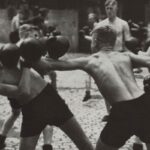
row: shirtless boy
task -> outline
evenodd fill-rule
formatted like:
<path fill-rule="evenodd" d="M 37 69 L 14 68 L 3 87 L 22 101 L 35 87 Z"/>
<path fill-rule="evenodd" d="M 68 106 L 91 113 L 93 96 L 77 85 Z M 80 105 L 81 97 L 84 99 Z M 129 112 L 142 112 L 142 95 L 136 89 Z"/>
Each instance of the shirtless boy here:
<path fill-rule="evenodd" d="M 96 53 L 88 57 L 83 57 L 75 59 L 54 61 L 54 60 L 43 58 L 35 64 L 36 67 L 43 68 L 43 71 L 49 71 L 50 69 L 65 70 L 71 70 L 80 69 L 85 71 L 91 75 L 94 79 L 99 89 L 103 96 L 112 106 L 109 119 L 100 136 L 97 143 L 96 150 L 117 150 L 124 145 L 127 140 L 133 135 L 137 135 L 142 141 L 146 143 L 148 150 L 150 150 L 150 115 L 150 106 L 149 95 L 144 92 L 137 84 L 133 72 L 133 68 L 139 66 L 137 67 L 142 67 L 141 66 L 150 68 L 150 57 L 136 55 L 130 52 L 125 52 L 121 53 L 117 51 L 113 50 L 114 45 L 116 40 L 116 33 L 111 26 L 101 26 L 93 31 L 92 40 L 92 48 Z"/>
<path fill-rule="evenodd" d="M 67 106 L 64 101 L 59 95 L 56 90 L 41 77 L 37 72 L 27 67 L 29 66 L 22 63 L 21 69 L 18 65 L 18 61 L 20 56 L 20 52 L 19 48 L 15 45 L 10 44 L 6 44 L 0 53 L 0 60 L 3 65 L 0 69 L 0 94 L 11 98 L 16 99 L 17 103 L 21 106 L 22 110 L 23 118 L 21 130 L 21 138 L 19 150 L 35 150 L 36 145 L 40 134 L 46 125 L 54 125 L 58 127 L 66 133 L 72 140 L 75 143 L 79 150 L 94 150 L 91 144 L 78 123 L 72 113 Z"/>

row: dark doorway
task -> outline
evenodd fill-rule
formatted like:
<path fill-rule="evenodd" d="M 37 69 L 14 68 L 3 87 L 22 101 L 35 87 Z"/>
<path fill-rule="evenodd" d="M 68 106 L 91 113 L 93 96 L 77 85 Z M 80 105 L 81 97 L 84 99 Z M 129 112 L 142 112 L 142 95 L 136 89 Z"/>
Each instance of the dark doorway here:
<path fill-rule="evenodd" d="M 144 23 L 145 19 L 145 0 L 123 0 L 122 3 L 123 1 L 122 10 L 122 18 L 126 20 L 129 20 L 130 19 L 137 23 L 140 21 L 143 21 Z"/>

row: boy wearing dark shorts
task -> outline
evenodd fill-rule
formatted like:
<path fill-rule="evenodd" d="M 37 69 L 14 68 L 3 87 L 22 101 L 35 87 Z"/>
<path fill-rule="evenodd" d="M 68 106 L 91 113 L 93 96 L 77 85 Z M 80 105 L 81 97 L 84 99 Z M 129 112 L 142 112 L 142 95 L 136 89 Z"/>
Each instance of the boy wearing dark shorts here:
<path fill-rule="evenodd" d="M 68 135 L 80 150 L 94 150 L 90 142 L 84 133 L 80 126 L 64 101 L 58 94 L 55 89 L 42 78 L 35 70 L 28 68 L 29 66 L 24 64 L 20 69 L 17 65 L 20 57 L 20 52 L 19 48 L 15 45 L 10 44 L 6 44 L 1 51 L 0 56 L 0 60 L 3 65 L 0 69 L 0 93 L 1 95 L 10 97 L 17 100 L 17 103 L 21 106 L 22 110 L 23 118 L 21 130 L 21 138 L 19 150 L 34 150 L 35 148 L 41 132 L 45 127 L 47 125 L 56 125 Z"/>
<path fill-rule="evenodd" d="M 54 125 L 58 127 L 61 126 L 67 121 L 71 118 L 73 117 L 73 115 L 71 111 L 69 109 L 64 100 L 60 97 L 55 89 L 49 84 L 47 84 L 45 88 L 38 94 L 38 96 L 33 99 L 32 100 L 32 101 L 22 106 L 23 121 L 22 123 L 21 136 L 24 137 L 29 137 L 40 134 L 47 124 L 52 125 Z"/>
<path fill-rule="evenodd" d="M 9 98 L 7 99 L 10 101 L 10 105 L 12 109 L 12 110 L 9 115 L 4 122 L 1 128 L 0 135 L 0 149 L 3 149 L 6 145 L 5 143 L 8 133 L 12 127 L 14 123 L 18 117 L 20 113 L 21 106 L 17 103 L 17 100 Z M 19 27 L 19 36 L 20 40 L 18 39 L 20 41 L 15 41 L 17 42 L 16 45 L 19 46 L 23 40 L 30 37 L 35 38 L 40 38 L 41 34 L 41 31 L 35 26 L 29 24 L 25 24 Z M 52 144 L 51 146 L 53 134 L 53 127 L 51 126 L 46 126 L 44 130 L 43 131 L 43 147 L 42 145 L 43 150 L 52 150 Z M 51 81 L 52 85 L 56 88 L 56 84 L 55 79 L 56 79 L 55 74 L 52 73 L 51 78 L 52 76 Z"/>
<path fill-rule="evenodd" d="M 99 90 L 103 96 L 106 101 L 112 106 L 110 113 L 110 117 L 106 125 L 102 131 L 96 146 L 96 150 L 117 150 L 124 145 L 127 140 L 133 135 L 136 135 L 141 138 L 142 141 L 146 143 L 147 149 L 150 150 L 150 107 L 149 94 L 145 93 L 143 89 L 138 86 L 133 72 L 133 68 L 140 67 L 146 67 L 150 68 L 150 57 L 137 55 L 130 52 L 122 52 L 114 51 L 114 46 L 116 39 L 116 31 L 110 26 L 104 26 L 97 28 L 93 31 L 92 36 L 92 42 L 91 47 L 95 53 L 93 55 L 86 57 L 82 57 L 74 59 L 66 60 L 54 60 L 43 57 L 40 61 L 36 62 L 33 66 L 34 67 L 38 66 L 40 68 L 42 67 L 44 72 L 48 72 L 50 69 L 63 70 L 72 70 L 79 69 L 85 71 L 93 77 L 97 85 Z"/>
<path fill-rule="evenodd" d="M 141 96 L 135 99 L 127 101 L 118 102 L 113 104 L 108 122 L 102 132 L 100 137 L 102 142 L 108 143 L 106 144 L 115 147 L 120 147 L 125 144 L 125 143 L 131 136 L 135 135 L 139 137 L 142 141 L 146 143 L 150 143 L 150 114 L 150 108 L 149 110 L 150 105 L 149 94 L 146 94 L 146 93 Z"/>

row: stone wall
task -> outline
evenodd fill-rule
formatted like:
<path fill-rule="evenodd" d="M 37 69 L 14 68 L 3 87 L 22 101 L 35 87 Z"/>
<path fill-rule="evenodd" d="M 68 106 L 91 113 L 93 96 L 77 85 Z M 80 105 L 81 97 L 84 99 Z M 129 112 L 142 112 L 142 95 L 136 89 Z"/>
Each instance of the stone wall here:
<path fill-rule="evenodd" d="M 148 1 L 145 6 L 145 22 L 148 23 L 150 22 L 150 1 Z"/>
<path fill-rule="evenodd" d="M 70 42 L 71 46 L 70 51 L 75 52 L 77 51 L 78 45 L 78 12 L 75 10 L 50 10 L 48 16 L 48 24 L 54 26 L 56 26 L 56 30 L 57 29 L 61 31 L 63 35 L 67 36 Z"/>
<path fill-rule="evenodd" d="M 5 9 L 0 9 L 0 43 L 5 43 L 9 41 L 10 26 L 10 20 L 8 19 L 7 12 Z"/>
<path fill-rule="evenodd" d="M 70 51 L 75 52 L 77 51 L 78 45 L 78 12 L 75 10 L 70 10 L 66 9 L 68 10 L 50 10 L 48 16 L 48 24 L 54 26 L 52 25 L 56 26 L 57 29 L 62 32 L 62 34 L 66 36 L 69 39 L 71 47 L 70 46 Z M 0 43 L 7 42 L 9 41 L 10 25 L 11 21 L 8 19 L 7 15 L 7 11 L 3 9 L 0 9 Z"/>

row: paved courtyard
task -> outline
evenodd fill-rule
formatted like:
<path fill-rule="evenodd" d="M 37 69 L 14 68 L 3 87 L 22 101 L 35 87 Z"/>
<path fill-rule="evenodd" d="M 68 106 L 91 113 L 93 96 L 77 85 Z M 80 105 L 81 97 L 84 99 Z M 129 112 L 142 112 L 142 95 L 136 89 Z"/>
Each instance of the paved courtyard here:
<path fill-rule="evenodd" d="M 65 99 L 67 103 L 79 122 L 92 143 L 95 146 L 97 140 L 105 124 L 101 121 L 102 117 L 106 114 L 106 111 L 103 98 L 102 97 L 99 93 L 95 84 L 93 80 L 92 85 L 92 92 L 93 98 L 89 101 L 85 103 L 81 102 L 84 96 L 85 88 L 85 81 L 88 77 L 86 73 L 78 70 L 76 71 L 57 72 L 57 83 L 59 88 L 58 89 L 61 96 Z M 54 128 L 53 143 L 54 150 L 78 150 L 75 146 L 71 141 L 62 131 L 55 127 Z M 7 142 L 7 146 L 4 150 L 18 150 L 19 140 L 19 134 L 21 123 L 21 118 L 22 116 L 20 115 L 19 119 L 16 121 L 14 126 L 9 135 L 9 137 L 6 142 Z M 0 99 L 0 124 L 2 124 L 2 122 L 7 116 L 9 114 L 10 108 L 6 98 L 1 96 Z M 123 148 L 119 149 L 122 150 L 131 150 L 134 139 L 134 137 L 132 137 Z M 137 81 L 140 87 L 142 88 L 142 76 L 144 76 L 147 74 L 147 70 L 144 70 L 142 73 L 137 75 Z M 42 134 L 41 136 L 36 149 L 41 150 L 41 146 L 43 143 Z"/>

